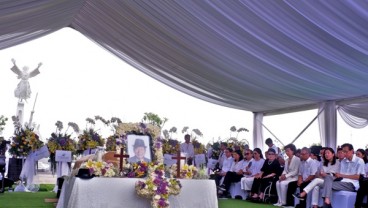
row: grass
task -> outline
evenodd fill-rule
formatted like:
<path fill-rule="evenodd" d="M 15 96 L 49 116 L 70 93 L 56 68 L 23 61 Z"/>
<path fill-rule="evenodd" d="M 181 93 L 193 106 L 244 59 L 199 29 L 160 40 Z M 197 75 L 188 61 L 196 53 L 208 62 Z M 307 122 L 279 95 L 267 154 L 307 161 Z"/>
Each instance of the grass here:
<path fill-rule="evenodd" d="M 0 194 L 0 207 L 3 208 L 54 208 L 53 203 L 46 203 L 44 198 L 56 198 L 56 193 L 52 192 L 53 188 L 54 188 L 54 184 L 41 184 L 40 187 L 39 192 L 34 193 L 28 192 L 5 192 L 4 194 Z M 275 206 L 267 204 L 254 203 L 242 200 L 230 199 L 219 199 L 218 204 L 220 208 L 270 208 Z"/>

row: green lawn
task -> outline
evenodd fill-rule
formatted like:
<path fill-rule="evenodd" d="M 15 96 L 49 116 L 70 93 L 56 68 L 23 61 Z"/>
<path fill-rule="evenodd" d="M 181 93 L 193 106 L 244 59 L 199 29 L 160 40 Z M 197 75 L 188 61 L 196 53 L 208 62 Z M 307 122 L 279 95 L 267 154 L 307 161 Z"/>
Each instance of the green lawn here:
<path fill-rule="evenodd" d="M 46 184 L 41 184 L 40 191 L 35 193 L 25 192 L 6 192 L 0 195 L 0 208 L 52 208 L 54 207 L 53 203 L 45 203 L 44 200 L 46 198 L 56 198 L 56 193 L 52 192 L 51 191 L 54 185 Z M 248 202 L 243 200 L 229 199 L 219 199 L 219 208 L 270 208 L 275 206 L 267 204 L 263 204 Z"/>

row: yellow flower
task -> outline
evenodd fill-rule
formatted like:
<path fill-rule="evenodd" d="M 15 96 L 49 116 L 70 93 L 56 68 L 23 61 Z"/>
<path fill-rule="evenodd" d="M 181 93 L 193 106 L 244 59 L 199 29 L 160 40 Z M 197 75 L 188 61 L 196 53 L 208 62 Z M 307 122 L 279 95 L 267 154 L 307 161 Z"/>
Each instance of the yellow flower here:
<path fill-rule="evenodd" d="M 89 168 L 93 168 L 94 164 L 94 162 L 90 159 L 89 159 L 86 164 L 86 167 Z"/>

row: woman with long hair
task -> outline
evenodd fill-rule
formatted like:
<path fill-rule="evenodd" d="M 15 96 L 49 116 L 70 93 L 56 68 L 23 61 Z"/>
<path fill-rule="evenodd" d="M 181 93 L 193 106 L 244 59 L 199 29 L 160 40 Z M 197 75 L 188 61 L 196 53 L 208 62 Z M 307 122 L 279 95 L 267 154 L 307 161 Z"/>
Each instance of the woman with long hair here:
<path fill-rule="evenodd" d="M 261 150 L 259 148 L 255 148 L 253 151 L 253 160 L 252 162 L 248 164 L 244 173 L 244 177 L 241 180 L 241 189 L 245 190 L 246 191 L 250 191 L 254 180 L 254 176 L 259 173 L 264 163 L 263 155 Z"/>
<path fill-rule="evenodd" d="M 218 187 L 223 193 L 222 192 L 222 196 L 227 196 L 228 194 L 229 189 L 231 185 L 231 183 L 239 182 L 243 176 L 244 163 L 243 156 L 242 152 L 239 150 L 237 150 L 233 152 L 233 156 L 234 160 L 230 169 L 231 170 L 227 172 L 224 178 L 222 185 Z"/>
<path fill-rule="evenodd" d="M 314 208 L 318 208 L 319 192 L 320 188 L 323 188 L 324 180 L 326 176 L 334 176 L 335 173 L 339 172 L 339 168 L 340 162 L 336 159 L 335 152 L 332 148 L 328 147 L 326 147 L 324 152 L 323 159 L 322 167 L 320 168 L 320 172 L 318 173 L 318 177 L 312 180 L 303 190 L 300 194 L 296 194 L 295 197 L 299 198 L 301 207 L 305 206 L 305 200 L 307 195 L 310 191 L 314 191 L 312 193 L 312 207 Z"/>

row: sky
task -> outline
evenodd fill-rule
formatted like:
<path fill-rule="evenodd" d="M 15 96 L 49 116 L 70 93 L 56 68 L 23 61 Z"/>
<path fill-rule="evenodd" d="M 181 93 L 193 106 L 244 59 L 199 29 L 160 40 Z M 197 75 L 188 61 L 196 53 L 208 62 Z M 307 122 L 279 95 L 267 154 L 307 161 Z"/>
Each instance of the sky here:
<path fill-rule="evenodd" d="M 0 114 L 10 118 L 2 134 L 6 139 L 10 138 L 14 129 L 10 117 L 15 114 L 18 100 L 14 95 L 14 91 L 19 81 L 16 75 L 10 69 L 12 65 L 11 58 L 15 59 L 18 67 L 28 66 L 32 71 L 41 61 L 40 74 L 30 79 L 32 94 L 25 105 L 25 121 L 29 120 L 36 94 L 38 94 L 33 121 L 40 125 L 40 134 L 44 141 L 56 130 L 55 121 L 62 121 L 66 127 L 68 122 L 76 122 L 82 130 L 86 127 L 86 118 L 98 115 L 106 119 L 113 117 L 118 117 L 124 122 L 140 122 L 145 112 L 151 112 L 169 119 L 162 129 L 178 128 L 178 133 L 171 136 L 183 142 L 182 128 L 187 126 L 191 129 L 198 129 L 204 134 L 198 140 L 205 144 L 220 139 L 225 140 L 231 136 L 236 137 L 240 140 L 246 139 L 252 145 L 253 113 L 225 107 L 209 103 L 187 95 L 165 85 L 153 79 L 132 67 L 79 33 L 69 28 L 65 28 L 56 32 L 35 40 L 0 51 Z M 316 115 L 318 110 L 309 111 L 264 117 L 264 123 L 271 133 L 264 129 L 264 138 L 279 138 L 285 145 L 293 140 Z M 349 142 L 364 148 L 367 143 L 368 129 L 352 129 L 339 118 L 338 123 L 338 144 Z M 315 121 L 295 143 L 298 147 L 309 146 L 314 143 L 320 143 L 317 121 Z M 113 133 L 99 122 L 96 127 L 104 137 Z M 230 126 L 247 128 L 250 132 L 243 132 L 238 135 L 230 132 Z"/>

